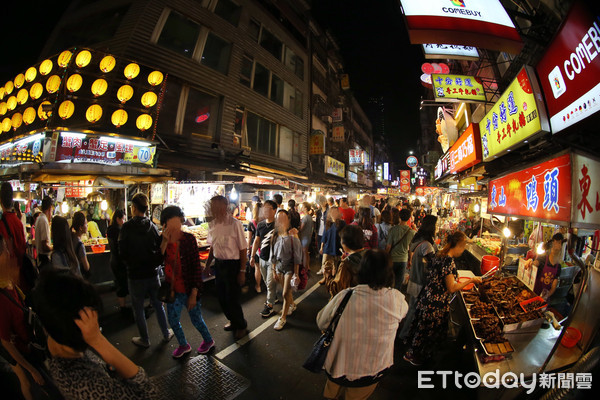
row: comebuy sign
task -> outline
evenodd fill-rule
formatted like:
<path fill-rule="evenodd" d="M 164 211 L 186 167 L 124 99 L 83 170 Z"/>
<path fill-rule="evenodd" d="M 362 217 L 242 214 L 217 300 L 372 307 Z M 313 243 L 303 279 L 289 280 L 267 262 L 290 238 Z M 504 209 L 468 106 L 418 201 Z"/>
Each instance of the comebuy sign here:
<path fill-rule="evenodd" d="M 526 66 L 520 72 L 492 108 L 481 121 L 479 125 L 481 137 L 483 156 L 483 161 L 488 161 L 524 144 L 539 133 L 549 131 L 549 127 L 542 98 L 533 69 Z"/>
<path fill-rule="evenodd" d="M 600 108 L 600 13 L 596 4 L 594 12 L 589 5 L 585 5 L 580 1 L 576 1 L 573 5 L 563 25 L 536 68 L 540 78 L 549 114 L 552 132 L 556 133 L 596 113 Z"/>
<path fill-rule="evenodd" d="M 521 51 L 523 44 L 515 27 L 499 0 L 400 0 L 406 20 L 411 43 L 416 44 L 441 43 L 464 45 L 492 49 L 516 54 Z"/>
<path fill-rule="evenodd" d="M 481 142 L 479 130 L 479 125 L 471 124 L 449 150 L 450 167 L 449 165 L 450 172 L 455 173 L 462 171 L 482 161 L 481 148 Z"/>
<path fill-rule="evenodd" d="M 512 173 L 489 182 L 488 213 L 512 216 L 519 216 L 554 221 L 569 222 L 571 217 L 571 154 L 563 155 L 521 171 Z"/>

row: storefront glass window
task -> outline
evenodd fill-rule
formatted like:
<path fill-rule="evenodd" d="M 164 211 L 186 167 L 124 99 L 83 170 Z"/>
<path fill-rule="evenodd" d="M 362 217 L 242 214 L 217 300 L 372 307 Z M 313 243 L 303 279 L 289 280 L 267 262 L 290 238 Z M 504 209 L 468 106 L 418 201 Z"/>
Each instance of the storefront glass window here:
<path fill-rule="evenodd" d="M 200 30 L 200 25 L 192 21 L 178 13 L 171 11 L 163 28 L 157 43 L 158 44 L 171 50 L 190 58 L 193 56 L 194 51 Z"/>

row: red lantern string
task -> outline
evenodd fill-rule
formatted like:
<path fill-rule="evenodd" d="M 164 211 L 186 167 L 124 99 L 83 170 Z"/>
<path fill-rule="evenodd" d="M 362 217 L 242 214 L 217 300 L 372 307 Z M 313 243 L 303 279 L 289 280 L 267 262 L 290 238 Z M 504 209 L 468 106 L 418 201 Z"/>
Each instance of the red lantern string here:
<path fill-rule="evenodd" d="M 156 114 L 156 118 L 154 122 L 152 141 L 154 141 L 156 136 L 157 128 L 158 123 L 159 119 L 160 110 L 163 102 L 164 96 L 166 89 L 166 83 L 168 79 L 168 74 L 169 73 L 165 74 L 165 78 L 163 81 L 161 89 L 157 106 Z"/>

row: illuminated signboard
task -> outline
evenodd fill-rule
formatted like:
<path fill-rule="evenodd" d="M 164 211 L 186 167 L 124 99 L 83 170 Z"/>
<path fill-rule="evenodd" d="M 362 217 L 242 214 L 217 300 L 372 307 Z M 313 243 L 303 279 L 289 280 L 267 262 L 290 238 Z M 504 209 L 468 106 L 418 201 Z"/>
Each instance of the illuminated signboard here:
<path fill-rule="evenodd" d="M 426 60 L 427 59 L 446 59 L 479 60 L 479 54 L 476 48 L 471 46 L 444 44 L 424 44 L 422 45 Z"/>
<path fill-rule="evenodd" d="M 573 226 L 584 228 L 596 229 L 600 224 L 600 161 L 578 154 L 572 154 L 573 172 L 572 185 L 573 201 L 572 220 Z"/>
<path fill-rule="evenodd" d="M 411 190 L 411 186 L 410 179 L 411 174 L 410 170 L 401 170 L 400 173 L 400 192 L 403 194 L 409 194 Z"/>
<path fill-rule="evenodd" d="M 389 180 L 389 163 L 384 163 L 383 166 L 383 179 L 385 180 Z"/>
<path fill-rule="evenodd" d="M 334 108 L 333 112 L 332 113 L 332 118 L 333 122 L 342 122 L 343 120 L 343 112 L 342 108 Z"/>
<path fill-rule="evenodd" d="M 376 170 L 376 177 L 377 181 L 382 182 L 383 180 L 383 169 L 382 165 L 377 165 Z"/>
<path fill-rule="evenodd" d="M 357 173 L 356 173 L 352 171 L 347 171 L 347 178 L 349 182 L 357 183 L 358 181 L 358 177 Z"/>
<path fill-rule="evenodd" d="M 123 165 L 140 164 L 148 166 L 154 166 L 156 151 L 156 147 L 150 143 L 141 141 L 124 139 L 106 136 L 99 136 L 87 135 L 79 133 L 62 132 L 58 138 L 56 149 L 55 161 L 60 162 L 91 163 L 111 165 Z"/>
<path fill-rule="evenodd" d="M 449 162 L 450 156 L 449 152 L 447 152 L 439 159 L 434 172 L 434 177 L 436 180 L 441 178 L 448 174 L 449 170 Z"/>
<path fill-rule="evenodd" d="M 325 168 L 325 173 L 336 176 L 342 178 L 346 178 L 345 168 L 345 164 L 329 156 L 324 156 Z"/>
<path fill-rule="evenodd" d="M 600 15 L 596 5 L 596 11 L 592 12 L 589 5 L 584 5 L 582 1 L 576 1 L 572 7 L 564 23 L 543 57 L 536 67 L 548 109 L 552 132 L 556 133 L 590 116 L 600 110 L 600 25 L 599 21 Z"/>
<path fill-rule="evenodd" d="M 349 151 L 349 165 L 363 165 L 364 163 L 364 151 L 362 150 L 352 149 L 350 150 Z"/>
<path fill-rule="evenodd" d="M 478 125 L 471 124 L 449 150 L 450 167 L 449 165 L 450 172 L 455 173 L 462 171 L 482 161 L 481 148 L 481 142 Z"/>
<path fill-rule="evenodd" d="M 43 148 L 45 135 L 40 133 L 40 134 L 33 135 L 17 141 L 6 143 L 0 146 L 0 165 L 6 167 L 18 165 L 26 163 L 39 163 L 43 161 Z"/>
<path fill-rule="evenodd" d="M 337 142 L 343 142 L 345 139 L 345 129 L 343 125 L 335 125 L 332 130 L 332 141 Z"/>
<path fill-rule="evenodd" d="M 472 76 L 456 75 L 432 74 L 432 79 L 435 101 L 450 102 L 448 101 L 457 102 L 479 102 L 477 101 L 486 102 L 486 97 L 485 92 L 482 84 L 478 78 Z"/>
<path fill-rule="evenodd" d="M 539 133 L 548 132 L 549 127 L 544 106 L 533 70 L 529 67 L 524 67 L 502 95 L 493 107 L 479 123 L 482 145 L 483 161 L 488 161 L 526 143 Z"/>
<path fill-rule="evenodd" d="M 518 172 L 512 173 L 491 181 L 488 187 L 488 212 L 492 214 L 527 217 L 553 221 L 569 222 L 571 217 L 571 154 L 566 154 Z"/>
<path fill-rule="evenodd" d="M 417 166 L 418 165 L 418 161 L 417 157 L 413 156 L 409 156 L 406 160 L 406 163 L 409 168 L 413 168 Z"/>
<path fill-rule="evenodd" d="M 411 43 L 416 44 L 443 43 L 465 45 L 491 49 L 517 54 L 522 49 L 523 45 L 519 35 L 511 19 L 503 7 L 499 0 L 401 0 L 400 1 L 405 17 Z"/>
<path fill-rule="evenodd" d="M 310 139 L 309 151 L 310 155 L 314 155 L 325 154 L 325 135 L 321 130 L 316 130 L 311 134 Z"/>

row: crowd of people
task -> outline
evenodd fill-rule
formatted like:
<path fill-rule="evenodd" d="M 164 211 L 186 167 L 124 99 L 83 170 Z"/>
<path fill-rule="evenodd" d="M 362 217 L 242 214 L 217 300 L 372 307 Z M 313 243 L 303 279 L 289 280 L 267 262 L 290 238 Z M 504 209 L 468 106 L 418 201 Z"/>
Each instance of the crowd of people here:
<path fill-rule="evenodd" d="M 352 205 L 346 198 L 320 197 L 316 205 L 290 200 L 284 208 L 281 195 L 263 201 L 254 198 L 248 238 L 241 223 L 230 212 L 227 198 L 220 196 L 211 198 L 208 241 L 210 249 L 206 265 L 214 264 L 216 293 L 223 313 L 228 321 L 222 328 L 239 340 L 249 334 L 240 296 L 248 276 L 253 277 L 250 283 L 259 294 L 266 287 L 265 304 L 260 316 L 267 318 L 279 313 L 273 329 L 281 331 L 295 310 L 294 290 L 302 286 L 303 269 L 309 269 L 311 256 L 320 262 L 321 283 L 329 293 L 330 300 L 316 317 L 320 330 L 327 327 L 344 298 L 349 296 L 324 365 L 328 379 L 324 391 L 325 398 L 368 398 L 393 364 L 393 344 L 399 337 L 410 346 L 404 359 L 416 366 L 426 362 L 435 346 L 443 342 L 450 295 L 468 284 L 482 282 L 478 277 L 458 284 L 453 259 L 463 253 L 466 237 L 460 232 L 451 235 L 445 247 L 438 252 L 435 243 L 437 217 L 419 210 L 415 213 L 409 204 L 379 201 L 368 195 Z M 40 276 L 34 286 L 24 278 L 25 241 L 23 225 L 14 216 L 11 185 L 3 183 L 1 236 L 0 301 L 0 322 L 1 355 L 9 361 L 20 382 L 23 396 L 31 400 L 34 387 L 56 392 L 67 398 L 153 398 L 157 394 L 144 371 L 121 353 L 104 338 L 98 324 L 101 301 L 93 286 L 85 279 L 90 269 L 80 236 L 86 231 L 86 216 L 76 214 L 70 227 L 65 218 L 53 215 L 51 199 L 44 198 L 39 216 L 33 227 L 36 233 L 35 254 Z M 151 346 L 144 307 L 145 298 L 149 298 L 157 320 L 163 343 L 175 337 L 179 345 L 171 355 L 178 359 L 193 351 L 180 322 L 182 309 L 186 308 L 192 324 L 203 338 L 196 353 L 208 354 L 216 344 L 202 316 L 202 269 L 195 237 L 181 229 L 186 217 L 178 206 L 164 207 L 160 219 L 160 230 L 148 217 L 148 198 L 139 192 L 131 200 L 131 219 L 127 220 L 123 211 L 115 211 L 107 233 L 111 249 L 111 262 L 120 312 L 133 314 L 139 334 L 130 340 L 144 350 Z M 31 350 L 32 338 L 23 318 L 27 305 L 32 305 L 47 333 L 48 368 L 34 358 Z M 278 287 L 282 289 L 281 310 L 276 311 Z M 131 298 L 132 310 L 125 305 L 128 294 Z M 164 283 L 159 277 L 164 265 Z"/>

